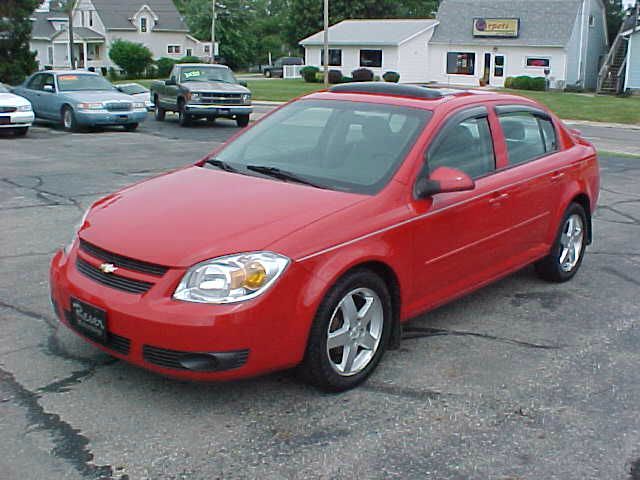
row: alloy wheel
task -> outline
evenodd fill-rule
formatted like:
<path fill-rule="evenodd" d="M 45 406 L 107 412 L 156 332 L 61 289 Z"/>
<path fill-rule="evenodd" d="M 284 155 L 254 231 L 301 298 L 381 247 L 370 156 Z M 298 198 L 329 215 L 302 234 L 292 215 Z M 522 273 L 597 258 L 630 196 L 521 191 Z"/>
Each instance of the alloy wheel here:
<path fill-rule="evenodd" d="M 380 297 L 373 290 L 366 288 L 358 288 L 347 293 L 338 304 L 333 313 L 327 329 L 327 346 L 326 351 L 331 366 L 340 376 L 352 376 L 364 370 L 373 359 L 380 345 L 384 323 L 384 311 Z"/>
<path fill-rule="evenodd" d="M 561 248 L 559 259 L 561 269 L 565 272 L 570 272 L 575 268 L 579 261 L 584 243 L 584 224 L 581 216 L 576 214 L 572 214 L 567 219 L 564 225 L 560 240 Z"/>

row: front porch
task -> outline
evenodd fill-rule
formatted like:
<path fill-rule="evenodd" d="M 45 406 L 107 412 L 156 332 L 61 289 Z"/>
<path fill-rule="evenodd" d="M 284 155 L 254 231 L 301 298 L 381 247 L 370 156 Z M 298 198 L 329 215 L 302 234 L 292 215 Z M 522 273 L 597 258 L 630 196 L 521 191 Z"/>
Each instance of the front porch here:
<path fill-rule="evenodd" d="M 73 28 L 73 56 L 77 68 L 86 69 L 92 67 L 98 69 L 108 63 L 107 52 L 105 46 L 105 38 L 99 33 L 84 27 Z M 69 38 L 68 31 L 64 30 L 54 37 L 50 51 L 50 64 L 56 68 L 65 67 L 69 68 L 71 64 L 69 57 Z"/>

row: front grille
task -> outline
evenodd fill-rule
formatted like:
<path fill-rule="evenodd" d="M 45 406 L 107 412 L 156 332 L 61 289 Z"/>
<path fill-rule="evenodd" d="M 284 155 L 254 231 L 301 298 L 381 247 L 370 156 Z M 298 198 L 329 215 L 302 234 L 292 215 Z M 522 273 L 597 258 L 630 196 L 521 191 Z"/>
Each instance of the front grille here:
<path fill-rule="evenodd" d="M 182 360 L 198 354 L 200 352 L 188 352 L 171 350 L 147 345 L 143 345 L 143 359 L 149 363 L 166 368 L 181 370 L 190 370 L 181 363 Z M 242 366 L 246 363 L 249 356 L 249 350 L 239 350 L 241 351 L 210 353 L 214 357 L 218 357 L 219 363 L 219 367 L 215 370 L 228 370 L 238 368 Z"/>
<path fill-rule="evenodd" d="M 231 105 L 238 104 L 242 104 L 242 94 L 230 93 L 200 93 L 201 101 L 204 103 L 218 104 Z"/>
<path fill-rule="evenodd" d="M 11 113 L 17 111 L 17 107 L 0 106 L 0 113 Z"/>
<path fill-rule="evenodd" d="M 132 259 L 128 257 L 106 251 L 84 240 L 80 239 L 80 250 L 95 258 L 109 263 L 113 263 L 115 266 L 160 277 L 164 275 L 168 271 L 168 267 Z"/>
<path fill-rule="evenodd" d="M 132 279 L 113 274 L 104 273 L 100 270 L 84 260 L 78 257 L 76 262 L 76 266 L 79 272 L 101 284 L 108 286 L 115 289 L 138 294 L 147 292 L 154 284 L 147 282 Z"/>
<path fill-rule="evenodd" d="M 128 355 L 130 351 L 130 347 L 131 341 L 127 338 L 113 333 L 109 333 L 108 338 L 106 343 L 100 343 L 109 349 L 124 355 Z M 75 327 L 73 321 L 71 317 L 71 312 L 66 309 L 64 313 L 66 319 L 68 323 L 73 329 L 75 331 L 87 338 L 85 334 Z M 95 341 L 94 338 L 90 340 Z"/>
<path fill-rule="evenodd" d="M 115 102 L 113 103 L 109 103 L 105 104 L 105 108 L 109 111 L 128 111 L 132 109 L 132 103 L 122 102 Z"/>

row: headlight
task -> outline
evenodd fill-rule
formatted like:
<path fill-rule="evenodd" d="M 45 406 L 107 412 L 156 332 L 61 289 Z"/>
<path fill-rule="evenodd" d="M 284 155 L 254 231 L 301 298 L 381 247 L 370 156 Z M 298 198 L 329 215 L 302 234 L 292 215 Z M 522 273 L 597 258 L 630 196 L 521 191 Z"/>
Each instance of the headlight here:
<path fill-rule="evenodd" d="M 87 110 L 100 110 L 104 108 L 103 104 L 101 103 L 79 103 L 78 106 L 80 109 Z"/>
<path fill-rule="evenodd" d="M 192 100 L 196 100 L 200 99 L 201 95 L 198 93 L 193 93 L 192 92 L 191 97 Z"/>
<path fill-rule="evenodd" d="M 251 94 L 243 94 L 242 99 L 245 104 L 251 103 Z"/>
<path fill-rule="evenodd" d="M 137 109 L 146 108 L 145 102 L 135 102 L 133 105 L 133 107 Z"/>
<path fill-rule="evenodd" d="M 30 112 L 32 111 L 32 107 L 29 103 L 28 105 L 22 105 L 17 107 L 17 111 L 20 112 Z"/>
<path fill-rule="evenodd" d="M 194 266 L 184 275 L 173 296 L 176 299 L 190 302 L 219 304 L 239 302 L 254 298 L 265 292 L 283 273 L 290 261 L 287 257 L 272 252 L 254 252 L 221 257 L 205 261 Z"/>
<path fill-rule="evenodd" d="M 75 225 L 73 230 L 73 234 L 69 243 L 65 246 L 64 250 L 65 254 L 69 253 L 77 236 L 79 230 L 83 225 L 87 217 L 90 210 L 90 208 L 84 212 L 84 213 L 79 223 Z"/>

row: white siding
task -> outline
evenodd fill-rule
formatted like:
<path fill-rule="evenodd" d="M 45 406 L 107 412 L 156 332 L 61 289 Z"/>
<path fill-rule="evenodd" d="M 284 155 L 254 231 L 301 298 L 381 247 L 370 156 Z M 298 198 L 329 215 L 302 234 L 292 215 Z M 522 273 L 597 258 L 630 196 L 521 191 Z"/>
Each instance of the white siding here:
<path fill-rule="evenodd" d="M 640 32 L 637 32 L 631 36 L 629 43 L 627 72 L 626 77 L 626 88 L 636 90 L 640 90 Z"/>
<path fill-rule="evenodd" d="M 335 46 L 329 45 L 329 49 L 338 49 L 342 50 L 342 66 L 330 66 L 329 69 L 337 69 L 341 70 L 344 76 L 351 76 L 353 70 L 360 68 L 360 49 L 382 50 L 382 67 L 378 68 L 366 67 L 379 76 L 388 71 L 398 71 L 398 47 L 394 46 L 370 46 L 366 45 L 356 46 Z M 307 46 L 305 49 L 305 64 L 315 66 L 322 68 L 321 61 L 321 53 L 322 47 L 318 46 Z"/>
<path fill-rule="evenodd" d="M 398 63 L 398 73 L 400 73 L 400 82 L 404 82 L 408 83 L 415 82 L 425 82 L 429 80 L 428 64 L 429 52 L 429 42 L 433 34 L 434 28 L 422 33 L 400 45 L 398 49 L 399 56 Z"/>
<path fill-rule="evenodd" d="M 483 76 L 485 52 L 505 56 L 504 77 L 493 79 L 491 84 L 495 86 L 503 86 L 504 80 L 508 77 L 527 75 L 533 77 L 544 76 L 544 68 L 538 67 L 526 67 L 526 57 L 541 57 L 550 59 L 550 63 L 552 87 L 558 81 L 565 81 L 566 75 L 566 55 L 564 49 L 560 48 L 540 47 L 498 47 L 496 52 L 492 46 L 474 46 L 430 44 L 429 49 L 429 80 L 444 84 L 478 86 L 480 80 Z M 475 75 L 447 75 L 447 52 L 475 53 Z"/>
<path fill-rule="evenodd" d="M 49 42 L 45 40 L 31 40 L 30 45 L 31 51 L 36 51 L 36 60 L 39 66 L 39 69 L 43 69 L 45 65 L 49 65 L 48 60 L 48 50 Z"/>

